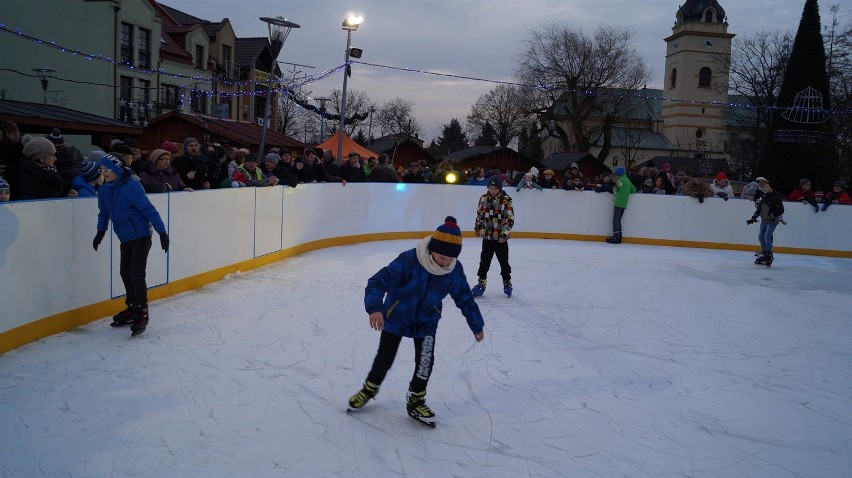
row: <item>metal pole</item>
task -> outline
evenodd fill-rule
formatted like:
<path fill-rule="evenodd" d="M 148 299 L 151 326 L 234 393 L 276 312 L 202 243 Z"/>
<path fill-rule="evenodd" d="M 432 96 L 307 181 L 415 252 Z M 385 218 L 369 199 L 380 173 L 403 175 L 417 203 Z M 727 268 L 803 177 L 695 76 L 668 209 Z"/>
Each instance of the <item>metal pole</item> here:
<path fill-rule="evenodd" d="M 259 148 L 258 153 L 258 159 L 262 160 L 264 153 L 266 138 L 267 125 L 271 108 L 272 85 L 274 72 L 274 62 L 269 75 L 268 87 L 267 91 L 265 111 L 264 115 Z"/>
<path fill-rule="evenodd" d="M 348 73 L 349 69 L 349 52 L 351 45 L 351 30 L 347 30 L 347 41 L 345 53 L 345 57 L 343 85 L 341 100 L 340 118 L 339 123 L 338 138 L 337 161 L 342 163 L 343 141 L 343 135 L 345 123 L 346 94 Z"/>

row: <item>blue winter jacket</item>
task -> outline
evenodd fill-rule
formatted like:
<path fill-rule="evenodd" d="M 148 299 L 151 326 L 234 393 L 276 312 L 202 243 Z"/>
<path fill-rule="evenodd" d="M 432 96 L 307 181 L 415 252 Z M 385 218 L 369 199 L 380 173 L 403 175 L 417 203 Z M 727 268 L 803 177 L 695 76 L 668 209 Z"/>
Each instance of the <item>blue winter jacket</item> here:
<path fill-rule="evenodd" d="M 122 177 L 110 183 L 105 182 L 99 189 L 98 201 L 99 211 L 97 230 L 106 232 L 110 219 L 113 223 L 113 229 L 116 235 L 122 243 L 141 238 L 151 236 L 151 224 L 160 235 L 166 232 L 165 226 L 159 214 L 146 195 L 140 182 L 133 178 L 126 169 Z"/>
<path fill-rule="evenodd" d="M 95 197 L 98 195 L 96 190 L 88 182 L 83 179 L 81 175 L 77 175 L 72 182 L 72 189 L 76 190 L 78 194 L 78 197 Z"/>
<path fill-rule="evenodd" d="M 457 262 L 452 272 L 441 276 L 431 274 L 418 262 L 415 248 L 402 253 L 393 261 L 369 279 L 365 292 L 365 308 L 367 313 L 382 312 L 384 316 L 384 330 L 393 334 L 413 338 L 435 335 L 442 311 L 442 301 L 447 295 L 451 296 L 466 319 L 469 327 L 474 334 L 481 332 L 484 326 L 483 318 L 468 285 L 461 263 Z"/>

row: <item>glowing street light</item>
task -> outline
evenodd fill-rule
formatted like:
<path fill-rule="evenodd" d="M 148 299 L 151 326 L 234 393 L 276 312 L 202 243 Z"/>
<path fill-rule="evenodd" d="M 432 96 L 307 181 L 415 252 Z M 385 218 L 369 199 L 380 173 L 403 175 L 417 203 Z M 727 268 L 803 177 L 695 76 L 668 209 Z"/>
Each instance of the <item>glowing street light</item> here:
<path fill-rule="evenodd" d="M 343 149 L 343 135 L 345 124 L 346 99 L 347 81 L 350 71 L 349 60 L 351 56 L 355 58 L 360 58 L 362 53 L 361 49 L 351 47 L 351 35 L 353 31 L 356 31 L 363 20 L 362 16 L 350 13 L 344 19 L 341 29 L 347 31 L 347 40 L 345 54 L 345 66 L 343 78 L 343 86 L 341 98 L 340 116 L 339 123 L 337 161 L 342 161 Z"/>

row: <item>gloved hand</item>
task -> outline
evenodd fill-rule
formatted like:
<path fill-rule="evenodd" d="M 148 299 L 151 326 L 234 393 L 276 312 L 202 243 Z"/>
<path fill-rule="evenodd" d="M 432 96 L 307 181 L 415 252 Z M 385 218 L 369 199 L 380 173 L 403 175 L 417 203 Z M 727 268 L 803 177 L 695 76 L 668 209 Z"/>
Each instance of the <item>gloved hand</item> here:
<path fill-rule="evenodd" d="M 164 252 L 168 252 L 169 245 L 170 243 L 169 238 L 167 233 L 161 233 L 160 236 L 160 243 L 162 248 Z"/>
<path fill-rule="evenodd" d="M 757 220 L 753 218 L 746 221 L 747 226 L 748 225 L 754 224 Z"/>
<path fill-rule="evenodd" d="M 92 244 L 95 251 L 97 251 L 99 245 L 105 236 L 106 231 L 98 231 L 94 239 Z"/>
<path fill-rule="evenodd" d="M 716 193 L 717 196 L 723 198 L 726 202 L 728 199 L 728 194 L 724 191 L 720 191 Z"/>
<path fill-rule="evenodd" d="M 704 201 L 704 197 L 703 195 L 699 195 L 697 198 L 699 203 L 703 203 Z"/>

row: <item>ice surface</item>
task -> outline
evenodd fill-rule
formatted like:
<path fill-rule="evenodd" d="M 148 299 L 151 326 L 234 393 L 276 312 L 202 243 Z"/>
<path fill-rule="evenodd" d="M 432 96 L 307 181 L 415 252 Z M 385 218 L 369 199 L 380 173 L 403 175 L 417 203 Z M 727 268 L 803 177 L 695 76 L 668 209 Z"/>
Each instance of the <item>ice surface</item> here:
<path fill-rule="evenodd" d="M 852 260 L 778 254 L 772 269 L 752 265 L 752 253 L 596 243 L 515 239 L 510 242 L 515 292 L 511 300 L 503 296 L 496 259 L 490 272 L 491 285 L 479 302 L 486 322 L 486 339 L 477 345 L 462 316 L 447 298 L 437 338 L 436 361 L 426 400 L 437 414 L 438 429 L 430 430 L 407 417 L 403 399 L 413 369 L 411 341 L 406 339 L 377 398 L 356 414 L 345 414 L 347 398 L 359 389 L 372 361 L 379 340 L 363 309 L 363 291 L 367 278 L 417 241 L 377 242 L 315 251 L 152 304 L 147 336 L 130 340 L 128 328 L 112 329 L 107 318 L 0 355 L 0 477 L 68 476 L 79 477 L 185 476 L 192 477 L 276 476 L 433 477 L 852 477 Z M 472 285 L 478 263 L 479 242 L 466 238 L 461 260 Z"/>

